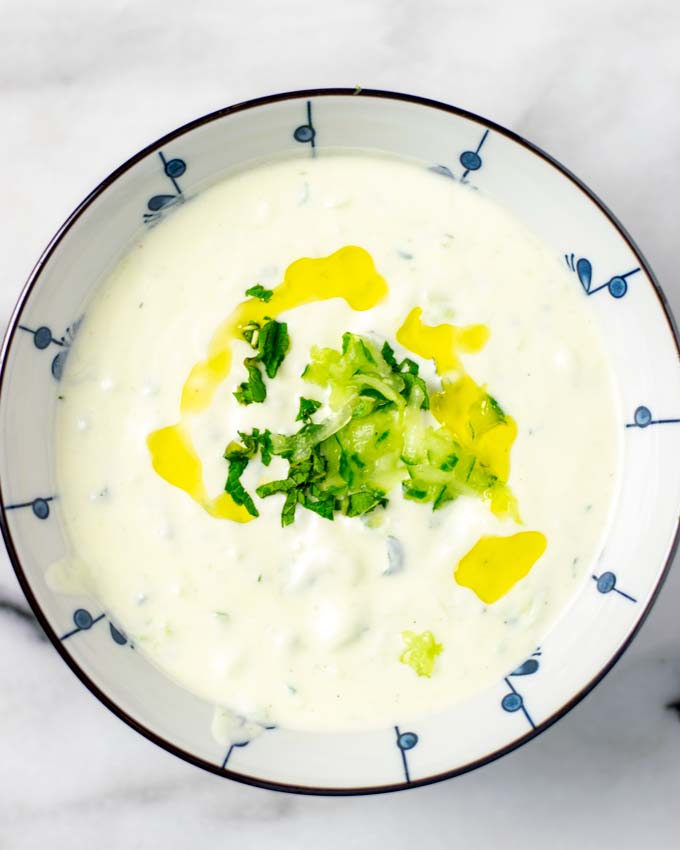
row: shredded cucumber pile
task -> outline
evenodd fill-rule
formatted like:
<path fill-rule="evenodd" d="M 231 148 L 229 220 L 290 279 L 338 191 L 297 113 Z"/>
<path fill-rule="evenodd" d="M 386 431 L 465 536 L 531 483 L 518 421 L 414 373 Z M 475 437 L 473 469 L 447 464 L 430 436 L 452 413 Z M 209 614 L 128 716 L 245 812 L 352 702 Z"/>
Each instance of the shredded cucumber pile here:
<path fill-rule="evenodd" d="M 263 484 L 255 492 L 263 499 L 280 493 L 284 498 L 281 520 L 284 527 L 293 523 L 298 505 L 332 521 L 337 512 L 350 517 L 362 516 L 388 504 L 388 495 L 399 483 L 404 498 L 430 504 L 435 511 L 464 494 L 489 499 L 505 485 L 473 450 L 465 447 L 444 427 L 437 425 L 430 412 L 430 393 L 415 361 L 407 358 L 398 362 L 391 346 L 386 341 L 380 349 L 367 337 L 345 332 L 341 349 L 314 348 L 302 378 L 324 392 L 331 414 L 320 422 L 313 421 L 322 402 L 312 398 L 302 398 L 297 419 L 303 423 L 297 432 L 286 436 L 256 429 L 249 434 L 239 432 L 240 442 L 229 443 L 225 455 L 230 467 L 225 490 L 254 517 L 259 514 L 252 498 L 239 479 L 248 462 L 259 454 L 266 467 L 274 454 L 289 461 L 288 477 Z M 503 410 L 492 397 L 484 392 L 465 413 L 474 437 L 507 421 Z"/>
<path fill-rule="evenodd" d="M 436 658 L 443 650 L 442 644 L 437 643 L 432 632 L 428 630 L 419 635 L 411 631 L 402 631 L 402 639 L 406 647 L 400 656 L 400 661 L 412 667 L 418 676 L 432 677 Z"/>

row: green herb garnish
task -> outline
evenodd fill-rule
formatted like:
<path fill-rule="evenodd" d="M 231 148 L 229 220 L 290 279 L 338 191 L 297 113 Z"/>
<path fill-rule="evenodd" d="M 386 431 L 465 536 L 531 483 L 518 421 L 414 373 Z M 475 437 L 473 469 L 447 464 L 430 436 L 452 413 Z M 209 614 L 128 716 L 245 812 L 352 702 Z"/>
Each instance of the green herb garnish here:
<path fill-rule="evenodd" d="M 294 522 L 298 505 L 331 521 L 338 512 L 350 517 L 364 516 L 387 504 L 387 494 L 401 484 L 403 498 L 430 504 L 434 512 L 464 494 L 489 498 L 505 485 L 477 457 L 473 450 L 460 444 L 445 427 L 437 427 L 428 412 L 430 403 L 428 387 L 419 374 L 419 364 L 408 357 L 399 361 L 387 341 L 379 349 L 371 339 L 345 332 L 341 349 L 314 348 L 302 378 L 326 391 L 331 414 L 319 423 L 312 418 L 321 406 L 321 402 L 301 396 L 296 421 L 303 423 L 294 434 L 272 434 L 255 430 L 250 434 L 239 434 L 241 444 L 231 444 L 225 455 L 231 464 L 247 462 L 259 453 L 266 466 L 273 455 L 288 460 L 288 476 L 262 484 L 255 490 L 260 499 L 280 494 L 284 497 L 281 518 L 283 527 Z M 264 365 L 268 375 L 275 374 L 289 344 L 286 326 L 269 320 L 263 327 L 250 325 L 246 330 L 259 356 L 247 360 Z M 503 421 L 503 411 L 490 396 L 484 395 L 479 414 L 487 428 Z M 230 465 L 231 487 L 236 487 L 243 469 L 232 474 Z M 243 492 L 236 490 L 239 497 L 250 511 Z"/>
<path fill-rule="evenodd" d="M 244 363 L 248 372 L 248 379 L 240 384 L 238 389 L 234 392 L 234 396 L 240 404 L 247 405 L 254 403 L 262 403 L 266 397 L 266 389 L 258 363 L 256 358 L 245 358 Z"/>
<path fill-rule="evenodd" d="M 316 411 L 321 407 L 322 403 L 316 400 L 303 397 L 300 397 L 299 410 L 295 421 L 301 421 L 308 422 Z"/>
<path fill-rule="evenodd" d="M 227 480 L 225 486 L 225 490 L 237 505 L 244 506 L 248 512 L 255 517 L 260 516 L 256 508 L 251 497 L 241 483 L 240 478 L 248 464 L 248 458 L 235 458 L 229 458 L 229 467 Z"/>
<path fill-rule="evenodd" d="M 241 443 L 232 442 L 228 445 L 224 455 L 229 464 L 228 475 L 225 490 L 232 498 L 236 504 L 245 506 L 247 511 L 254 517 L 260 516 L 249 493 L 244 488 L 240 479 L 248 464 L 259 452 L 264 465 L 268 466 L 271 462 L 272 450 L 272 442 L 270 430 L 261 431 L 255 427 L 250 433 L 238 432 Z"/>
<path fill-rule="evenodd" d="M 273 320 L 268 320 L 262 327 L 259 333 L 257 342 L 258 358 L 264 366 L 267 376 L 271 379 L 275 378 L 279 368 L 290 346 L 287 324 Z"/>
<path fill-rule="evenodd" d="M 261 458 L 264 465 L 267 466 L 271 463 L 272 449 L 272 439 L 271 432 L 267 429 L 261 432 L 259 428 L 254 428 L 250 433 L 242 432 L 237 432 L 241 443 L 231 442 L 227 448 L 224 456 L 227 460 L 236 459 L 251 459 L 257 455 L 258 451 L 261 453 Z"/>
<path fill-rule="evenodd" d="M 257 488 L 256 492 L 259 497 L 264 498 L 277 493 L 285 493 L 286 497 L 282 513 L 282 527 L 291 524 L 294 520 L 296 507 L 298 503 L 315 511 L 326 518 L 332 519 L 332 509 L 329 516 L 329 507 L 327 494 L 319 498 L 317 485 L 324 480 L 327 469 L 326 461 L 321 454 L 319 448 L 315 447 L 304 460 L 289 462 L 289 469 L 287 478 L 269 482 Z"/>
<path fill-rule="evenodd" d="M 262 403 L 266 399 L 267 391 L 260 368 L 262 364 L 268 377 L 272 380 L 276 375 L 290 346 L 287 324 L 268 319 L 263 326 L 255 322 L 249 323 L 241 332 L 243 337 L 257 352 L 255 356 L 245 358 L 244 364 L 248 372 L 248 379 L 240 384 L 234 395 L 240 404 Z"/>
<path fill-rule="evenodd" d="M 267 289 L 258 283 L 258 284 L 252 286 L 246 290 L 245 295 L 256 298 L 264 302 L 269 302 L 274 293 L 273 290 Z"/>

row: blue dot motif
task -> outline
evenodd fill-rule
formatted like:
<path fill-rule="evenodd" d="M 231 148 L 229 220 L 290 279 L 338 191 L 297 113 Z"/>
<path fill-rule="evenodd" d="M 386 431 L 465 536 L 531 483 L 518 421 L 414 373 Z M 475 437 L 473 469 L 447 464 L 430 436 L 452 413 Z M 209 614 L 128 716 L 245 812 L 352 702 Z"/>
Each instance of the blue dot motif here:
<path fill-rule="evenodd" d="M 38 498 L 33 501 L 31 506 L 34 514 L 37 518 L 42 520 L 46 519 L 49 515 L 49 504 L 44 498 Z"/>
<path fill-rule="evenodd" d="M 175 156 L 167 161 L 162 151 L 158 151 L 158 156 L 162 164 L 164 174 L 171 183 L 174 194 L 158 194 L 151 197 L 147 202 L 147 208 L 149 212 L 144 213 L 143 220 L 148 224 L 152 224 L 160 220 L 164 211 L 171 206 L 183 202 L 184 196 L 178 181 L 187 171 L 187 162 Z"/>
<path fill-rule="evenodd" d="M 294 132 L 294 136 L 295 140 L 302 143 L 306 143 L 311 142 L 315 135 L 315 130 L 311 126 L 307 125 L 301 125 L 296 128 Z"/>
<path fill-rule="evenodd" d="M 601 574 L 597 580 L 597 589 L 600 593 L 605 594 L 610 592 L 615 589 L 616 583 L 616 577 L 614 573 L 610 571 L 608 571 Z"/>
<path fill-rule="evenodd" d="M 51 371 L 54 378 L 58 381 L 61 379 L 65 359 L 68 353 L 68 349 L 74 338 L 81 320 L 79 319 L 66 329 L 65 334 L 58 338 L 55 337 L 48 326 L 41 326 L 34 330 L 30 327 L 19 324 L 18 328 L 32 335 L 34 346 L 39 350 L 43 351 L 47 349 L 52 345 L 56 345 L 62 349 L 52 360 L 51 365 Z"/>
<path fill-rule="evenodd" d="M 464 151 L 460 156 L 460 163 L 467 171 L 475 171 L 480 169 L 482 165 L 482 160 L 478 153 L 471 151 Z"/>
<path fill-rule="evenodd" d="M 523 699 L 519 694 L 512 692 L 503 697 L 501 705 L 504 710 L 508 712 L 515 712 L 521 709 L 523 705 Z"/>
<path fill-rule="evenodd" d="M 60 640 L 64 641 L 83 631 L 88 631 L 94 627 L 94 625 L 106 618 L 106 613 L 100 613 L 95 617 L 86 609 L 80 608 L 74 611 L 72 618 L 75 628 L 60 636 Z M 128 645 L 128 640 L 126 635 L 109 621 L 109 633 L 111 638 L 117 645 L 122 646 Z M 134 648 L 131 643 L 130 648 Z"/>
<path fill-rule="evenodd" d="M 73 615 L 73 619 L 74 623 L 78 629 L 85 630 L 90 629 L 93 624 L 93 619 L 89 611 L 81 608 L 76 610 Z"/>
<path fill-rule="evenodd" d="M 52 343 L 52 335 L 50 329 L 45 326 L 41 326 L 34 332 L 34 346 L 40 350 L 46 349 Z"/>
<path fill-rule="evenodd" d="M 405 750 L 409 750 L 416 746 L 418 740 L 418 736 L 414 733 L 410 732 L 406 732 L 400 734 L 397 742 L 400 749 Z"/>
<path fill-rule="evenodd" d="M 569 270 L 576 272 L 586 294 L 590 296 L 602 290 L 606 289 L 614 299 L 622 299 L 628 291 L 628 278 L 641 272 L 641 267 L 636 267 L 623 274 L 614 275 L 607 282 L 593 286 L 593 268 L 591 262 L 586 258 L 582 257 L 575 263 L 575 253 L 563 255 Z"/>
<path fill-rule="evenodd" d="M 628 286 L 625 280 L 619 276 L 615 276 L 609 281 L 608 288 L 611 295 L 615 298 L 622 298 L 627 293 Z"/>
<path fill-rule="evenodd" d="M 634 419 L 635 423 L 638 427 L 643 428 L 647 426 L 651 423 L 652 415 L 650 410 L 645 406 L 640 406 L 635 410 Z"/>
<path fill-rule="evenodd" d="M 168 177 L 175 179 L 183 175 L 186 171 L 187 166 L 184 160 L 178 158 L 174 158 L 165 163 L 165 172 Z"/>

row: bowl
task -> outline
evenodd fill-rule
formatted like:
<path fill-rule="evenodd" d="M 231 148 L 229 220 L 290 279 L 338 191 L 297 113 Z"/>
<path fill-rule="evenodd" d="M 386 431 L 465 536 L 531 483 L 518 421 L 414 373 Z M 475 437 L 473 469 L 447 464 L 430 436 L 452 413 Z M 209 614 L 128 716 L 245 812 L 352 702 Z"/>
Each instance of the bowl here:
<path fill-rule="evenodd" d="M 223 109 L 177 129 L 135 155 L 100 184 L 62 225 L 32 272 L 11 319 L 3 347 L 0 380 L 0 520 L 11 562 L 33 611 L 59 654 L 90 691 L 127 724 L 174 755 L 216 774 L 258 786 L 302 793 L 351 794 L 403 789 L 451 777 L 491 761 L 535 737 L 576 704 L 614 665 L 644 620 L 664 579 L 676 544 L 680 498 L 680 378 L 678 339 L 666 301 L 646 261 L 624 228 L 587 187 L 559 163 L 517 135 L 472 113 L 421 98 L 373 90 L 330 89 L 303 91 L 266 97 Z M 621 491 L 602 556 L 534 654 L 492 686 L 441 714 L 355 734 L 313 734 L 273 727 L 252 741 L 221 745 L 211 732 L 212 707 L 180 688 L 151 665 L 94 598 L 54 594 L 46 582 L 46 568 L 67 552 L 54 469 L 53 428 L 62 372 L 87 299 L 144 230 L 172 214 L 174 208 L 235 168 L 283 154 L 315 157 L 326 148 L 377 150 L 419 159 L 448 178 L 496 199 L 533 230 L 564 262 L 605 340 L 618 388 L 624 449 Z"/>

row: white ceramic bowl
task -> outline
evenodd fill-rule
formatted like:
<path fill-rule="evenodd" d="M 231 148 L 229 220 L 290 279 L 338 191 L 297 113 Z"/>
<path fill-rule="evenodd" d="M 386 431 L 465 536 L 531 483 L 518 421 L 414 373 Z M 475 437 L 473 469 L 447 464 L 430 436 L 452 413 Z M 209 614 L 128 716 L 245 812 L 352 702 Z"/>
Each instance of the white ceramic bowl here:
<path fill-rule="evenodd" d="M 545 154 L 504 128 L 452 107 L 422 99 L 377 91 L 319 90 L 267 97 L 216 112 L 174 131 L 137 154 L 98 186 L 61 227 L 33 271 L 11 320 L 4 345 L 0 383 L 0 513 L 6 545 L 23 590 L 52 643 L 81 681 L 120 718 L 166 750 L 214 773 L 257 785 L 306 793 L 356 793 L 400 789 L 452 776 L 494 759 L 540 733 L 582 698 L 615 663 L 644 619 L 663 580 L 675 546 L 680 500 L 680 374 L 677 337 L 664 297 L 642 255 L 618 221 L 578 179 Z M 45 583 L 45 568 L 67 551 L 54 476 L 53 423 L 61 372 L 86 300 L 143 229 L 172 213 L 172 208 L 229 172 L 252 162 L 283 154 L 317 156 L 327 147 L 387 151 L 419 159 L 450 177 L 497 199 L 525 222 L 567 265 L 603 333 L 616 375 L 626 434 L 622 490 L 603 555 L 541 647 L 517 669 L 470 700 L 418 722 L 360 734 L 324 735 L 274 729 L 250 743 L 221 748 L 211 734 L 212 708 L 168 680 L 138 654 L 95 599 L 55 595 Z"/>

